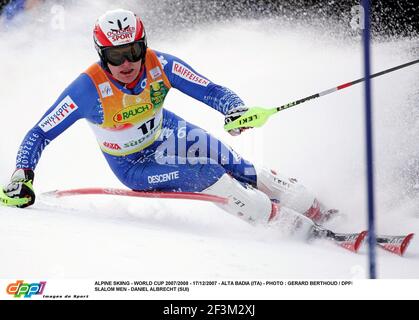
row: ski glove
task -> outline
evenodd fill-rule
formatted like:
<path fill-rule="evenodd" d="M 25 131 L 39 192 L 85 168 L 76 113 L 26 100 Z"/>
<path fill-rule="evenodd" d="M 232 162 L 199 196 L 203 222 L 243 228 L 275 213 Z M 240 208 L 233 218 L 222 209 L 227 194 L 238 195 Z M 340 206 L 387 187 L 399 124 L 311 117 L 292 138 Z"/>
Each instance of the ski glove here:
<path fill-rule="evenodd" d="M 28 203 L 21 205 L 16 206 L 20 208 L 24 208 L 33 205 L 35 201 L 35 195 L 33 187 L 34 171 L 30 169 L 17 169 L 12 176 L 10 183 L 5 187 L 4 191 L 7 196 L 11 198 L 18 198 L 20 199 L 25 198 L 30 199 Z"/>
<path fill-rule="evenodd" d="M 228 111 L 226 115 L 225 116 L 225 125 L 233 121 L 234 121 L 243 115 L 249 110 L 247 107 L 243 106 L 237 106 L 239 107 L 234 107 Z M 229 130 L 228 133 L 233 136 L 237 136 L 241 134 L 241 133 L 250 128 L 244 127 L 242 128 L 237 128 Z"/>

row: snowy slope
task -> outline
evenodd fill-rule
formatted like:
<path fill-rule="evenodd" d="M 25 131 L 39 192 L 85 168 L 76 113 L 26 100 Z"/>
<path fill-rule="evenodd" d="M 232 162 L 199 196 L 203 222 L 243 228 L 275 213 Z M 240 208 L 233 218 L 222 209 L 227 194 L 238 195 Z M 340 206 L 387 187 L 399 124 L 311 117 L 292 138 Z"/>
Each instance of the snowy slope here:
<path fill-rule="evenodd" d="M 96 277 L 127 278 L 140 276 L 144 279 L 156 277 L 247 278 L 362 278 L 366 276 L 366 248 L 356 255 L 323 241 L 310 244 L 282 237 L 276 230 L 253 227 L 229 215 L 212 205 L 185 201 L 90 197 L 67 199 L 52 205 L 42 201 L 27 210 L 0 207 L 0 273 L 3 278 L 91 278 Z M 359 42 L 328 37 L 325 30 L 314 30 L 308 26 L 288 27 L 277 21 L 235 21 L 223 24 L 204 25 L 166 37 L 150 34 L 150 47 L 179 56 L 212 80 L 233 89 L 249 104 L 270 107 L 288 102 L 363 76 Z M 333 222 L 329 226 L 339 232 L 359 231 L 366 228 L 362 86 L 356 86 L 280 113 L 262 128 L 233 139 L 222 130 L 223 116 L 173 89 L 167 100 L 167 107 L 230 144 L 247 159 L 297 178 L 330 206 L 338 208 L 346 215 L 346 219 Z M 76 15 L 67 14 L 66 29 L 49 31 L 43 41 L 34 41 L 29 31 L 33 29 L 33 23 L 28 23 L 0 35 L 2 66 L 0 80 L 0 108 L 3 120 L 0 129 L 0 183 L 6 184 L 14 168 L 15 153 L 23 137 L 70 82 L 96 59 L 90 34 L 96 10 L 84 10 Z M 374 80 L 374 89 L 377 189 L 377 223 L 379 233 L 419 232 L 418 196 L 411 192 L 411 184 L 403 176 L 406 166 L 415 156 L 418 132 L 417 118 L 419 66 L 414 66 Z M 78 122 L 50 145 L 44 153 L 36 172 L 35 187 L 38 194 L 50 190 L 94 186 L 123 187 L 108 168 L 85 122 Z M 404 259 L 378 249 L 378 273 L 381 278 L 419 278 L 419 240 L 415 239 Z M 395 40 L 373 44 L 374 72 L 411 60 L 417 40 Z M 47 24 L 38 32 L 51 30 Z"/>

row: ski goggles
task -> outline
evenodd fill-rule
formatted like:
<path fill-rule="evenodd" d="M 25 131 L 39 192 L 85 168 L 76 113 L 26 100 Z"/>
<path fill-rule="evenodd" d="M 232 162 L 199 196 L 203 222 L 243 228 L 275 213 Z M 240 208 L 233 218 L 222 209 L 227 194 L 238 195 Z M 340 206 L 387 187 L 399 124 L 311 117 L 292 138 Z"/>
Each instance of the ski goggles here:
<path fill-rule="evenodd" d="M 137 62 L 141 60 L 145 56 L 146 50 L 146 44 L 142 41 L 138 41 L 126 45 L 115 47 L 107 47 L 102 50 L 102 54 L 105 60 L 109 63 L 114 66 L 119 66 L 123 64 L 127 60 L 130 62 Z"/>

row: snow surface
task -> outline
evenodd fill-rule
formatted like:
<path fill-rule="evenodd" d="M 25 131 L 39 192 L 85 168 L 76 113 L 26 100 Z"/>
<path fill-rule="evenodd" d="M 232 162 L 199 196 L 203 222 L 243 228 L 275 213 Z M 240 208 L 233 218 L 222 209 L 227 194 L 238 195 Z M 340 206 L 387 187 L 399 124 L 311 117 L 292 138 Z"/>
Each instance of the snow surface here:
<path fill-rule="evenodd" d="M 365 247 L 355 255 L 324 240 L 310 244 L 283 237 L 277 230 L 251 226 L 208 203 L 179 200 L 134 199 L 96 196 L 69 198 L 57 203 L 39 202 L 25 210 L 0 207 L 0 274 L 2 278 L 73 278 L 150 279 L 162 277 L 214 279 L 367 278 L 367 255 Z M 163 37 L 150 32 L 149 43 L 150 47 L 179 56 L 209 78 L 234 90 L 251 106 L 277 106 L 338 85 L 362 76 L 361 46 L 357 40 L 330 36 L 327 31 L 304 26 L 287 26 L 278 20 L 238 21 L 204 25 Z M 167 108 L 209 131 L 232 146 L 247 159 L 297 178 L 331 207 L 339 208 L 347 217 L 330 223 L 329 227 L 338 232 L 360 231 L 366 228 L 364 148 L 363 87 L 358 85 L 279 113 L 261 129 L 250 131 L 239 137 L 231 137 L 223 131 L 223 115 L 173 89 L 166 100 Z M 27 23 L 2 33 L 0 90 L 2 123 L 0 127 L 0 183 L 6 184 L 13 171 L 16 151 L 27 130 L 33 126 L 66 86 L 81 72 L 97 59 L 91 40 L 91 29 L 98 11 L 87 8 L 74 15 L 67 11 L 65 30 L 54 30 L 46 22 L 33 34 L 34 23 Z M 379 233 L 400 234 L 419 231 L 418 198 L 410 193 L 401 173 L 416 153 L 418 131 L 417 108 L 419 100 L 418 65 L 373 80 L 376 153 L 377 229 Z M 123 187 L 108 167 L 87 124 L 80 120 L 47 148 L 36 171 L 35 187 L 38 194 L 49 190 L 88 187 Z M 404 259 L 378 248 L 378 275 L 382 278 L 419 278 L 419 239 L 414 239 Z M 376 42 L 373 47 L 373 72 L 412 60 L 417 39 Z"/>

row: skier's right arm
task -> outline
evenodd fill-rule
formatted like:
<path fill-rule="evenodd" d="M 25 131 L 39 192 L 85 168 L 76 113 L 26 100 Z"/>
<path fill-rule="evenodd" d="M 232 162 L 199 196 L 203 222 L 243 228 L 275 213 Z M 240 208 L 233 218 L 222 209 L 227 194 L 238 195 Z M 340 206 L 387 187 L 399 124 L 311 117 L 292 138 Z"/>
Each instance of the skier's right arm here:
<path fill-rule="evenodd" d="M 97 106 L 97 95 L 95 87 L 87 75 L 81 74 L 70 86 L 66 88 L 53 105 L 48 110 L 31 130 L 27 133 L 20 146 L 17 154 L 16 163 L 16 169 L 11 178 L 11 180 L 4 190 L 6 195 L 11 198 L 27 198 L 29 203 L 17 207 L 26 207 L 32 205 L 35 200 L 35 194 L 33 189 L 34 171 L 45 147 L 52 141 L 78 120 L 82 118 L 89 118 L 92 113 L 92 107 Z"/>

